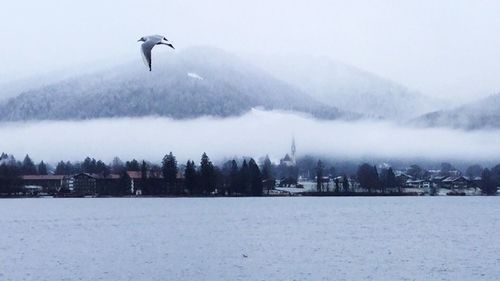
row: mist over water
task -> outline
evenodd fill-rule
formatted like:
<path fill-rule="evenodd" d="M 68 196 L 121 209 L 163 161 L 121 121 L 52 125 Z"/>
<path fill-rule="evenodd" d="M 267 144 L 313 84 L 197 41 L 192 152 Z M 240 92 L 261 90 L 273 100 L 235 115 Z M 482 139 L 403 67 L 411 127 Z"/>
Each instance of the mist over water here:
<path fill-rule="evenodd" d="M 434 160 L 493 161 L 500 159 L 500 147 L 497 142 L 500 137 L 500 130 L 480 131 L 466 131 L 446 129 L 405 128 L 386 122 L 364 121 L 360 122 L 320 121 L 307 116 L 284 112 L 253 110 L 247 114 L 240 117 L 221 119 L 206 117 L 190 120 L 176 120 L 156 117 L 136 118 L 105 119 L 82 121 L 52 121 L 25 123 L 4 123 L 0 125 L 0 150 L 20 158 L 27 154 L 37 161 L 43 160 L 53 163 L 62 160 L 80 160 L 87 156 L 94 157 L 109 161 L 115 156 L 125 159 L 136 158 L 159 162 L 164 154 L 173 151 L 180 163 L 190 159 L 198 160 L 202 152 L 207 152 L 212 159 L 217 160 L 238 156 L 260 157 L 268 154 L 272 159 L 277 160 L 289 151 L 292 137 L 296 138 L 298 156 L 307 154 L 342 159 L 359 160 L 368 158 L 399 159 L 409 160 L 416 159 Z"/>

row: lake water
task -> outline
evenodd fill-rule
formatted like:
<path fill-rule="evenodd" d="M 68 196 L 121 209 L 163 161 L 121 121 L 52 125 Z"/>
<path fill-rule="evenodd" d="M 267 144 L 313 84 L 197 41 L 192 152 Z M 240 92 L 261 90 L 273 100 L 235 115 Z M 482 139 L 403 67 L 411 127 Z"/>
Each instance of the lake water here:
<path fill-rule="evenodd" d="M 0 280 L 288 280 L 500 280 L 500 197 L 452 197 L 337 198 L 288 197 L 284 198 L 137 198 L 91 199 L 0 199 Z"/>

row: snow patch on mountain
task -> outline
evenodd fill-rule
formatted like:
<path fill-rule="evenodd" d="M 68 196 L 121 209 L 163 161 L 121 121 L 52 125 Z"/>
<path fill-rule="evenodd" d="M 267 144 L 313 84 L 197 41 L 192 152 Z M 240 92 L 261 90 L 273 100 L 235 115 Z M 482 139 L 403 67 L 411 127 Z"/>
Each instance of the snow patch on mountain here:
<path fill-rule="evenodd" d="M 199 80 L 204 80 L 204 78 L 198 74 L 193 72 L 188 72 L 187 75 L 188 77 Z"/>

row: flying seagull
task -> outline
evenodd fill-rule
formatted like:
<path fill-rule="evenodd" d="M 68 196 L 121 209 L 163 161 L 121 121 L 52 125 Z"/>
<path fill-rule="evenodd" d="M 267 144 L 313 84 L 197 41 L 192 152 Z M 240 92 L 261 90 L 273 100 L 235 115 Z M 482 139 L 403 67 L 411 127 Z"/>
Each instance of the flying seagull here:
<path fill-rule="evenodd" d="M 142 37 L 137 41 L 140 42 L 144 42 L 141 46 L 141 53 L 143 57 L 144 63 L 148 66 L 150 71 L 151 71 L 151 54 L 152 48 L 156 45 L 166 45 L 172 48 L 173 49 L 175 49 L 173 45 L 166 39 L 166 37 L 159 35 L 149 35 L 151 36 L 146 36 Z"/>

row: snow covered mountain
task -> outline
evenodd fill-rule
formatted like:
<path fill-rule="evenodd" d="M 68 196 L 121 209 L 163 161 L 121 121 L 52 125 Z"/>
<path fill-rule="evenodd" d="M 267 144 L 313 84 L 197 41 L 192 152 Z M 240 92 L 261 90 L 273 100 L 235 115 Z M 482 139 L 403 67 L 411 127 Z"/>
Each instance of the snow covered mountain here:
<path fill-rule="evenodd" d="M 274 56 L 259 59 L 258 64 L 278 78 L 295 86 L 321 102 L 328 105 L 374 117 L 399 120 L 404 119 L 410 119 L 437 109 L 438 102 L 431 98 L 410 90 L 398 84 L 358 68 L 322 57 L 286 57 Z"/>
<path fill-rule="evenodd" d="M 153 71 L 150 72 L 138 61 L 107 70 L 74 78 L 25 92 L 0 104 L 0 120 L 8 121 L 23 120 L 54 120 L 144 116 L 156 115 L 177 118 L 190 118 L 207 115 L 222 117 L 240 115 L 255 107 L 260 107 L 265 109 L 290 110 L 311 114 L 317 117 L 331 119 L 341 118 L 346 119 L 357 118 L 361 115 L 337 109 L 335 106 L 325 105 L 295 87 L 288 84 L 237 57 L 215 48 L 201 47 L 195 47 L 178 52 L 169 52 L 155 51 L 153 58 Z"/>
<path fill-rule="evenodd" d="M 499 93 L 477 101 L 461 106 L 451 110 L 436 111 L 419 117 L 412 121 L 419 126 L 447 127 L 465 129 L 469 130 L 476 129 L 500 128 L 500 93 Z"/>

